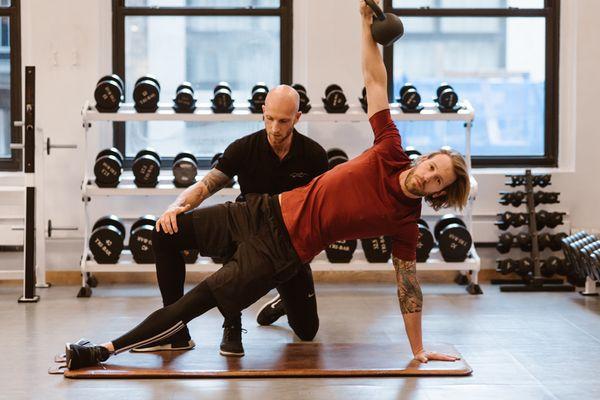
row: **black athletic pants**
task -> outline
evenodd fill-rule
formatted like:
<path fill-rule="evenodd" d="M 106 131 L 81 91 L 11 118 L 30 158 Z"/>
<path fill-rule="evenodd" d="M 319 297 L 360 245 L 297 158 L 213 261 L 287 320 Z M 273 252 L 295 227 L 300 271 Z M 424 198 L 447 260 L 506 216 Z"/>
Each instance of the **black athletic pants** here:
<path fill-rule="evenodd" d="M 235 319 L 242 310 L 276 287 L 281 294 L 287 314 L 289 324 L 301 340 L 311 340 L 316 334 L 319 324 L 311 270 L 309 266 L 301 264 L 292 246 L 282 219 L 277 198 L 266 195 L 249 195 L 246 203 L 227 203 L 195 210 L 177 216 L 178 232 L 172 235 L 155 231 L 153 237 L 153 248 L 155 253 L 158 280 L 165 307 L 155 312 L 133 330 L 112 342 L 117 353 L 145 344 L 155 342 L 176 334 L 189 338 L 186 325 L 190 320 L 217 306 L 225 317 Z M 203 256 L 224 257 L 228 260 L 222 267 L 193 289 L 183 295 L 185 276 L 185 264 L 180 251 L 186 249 L 198 249 Z"/>

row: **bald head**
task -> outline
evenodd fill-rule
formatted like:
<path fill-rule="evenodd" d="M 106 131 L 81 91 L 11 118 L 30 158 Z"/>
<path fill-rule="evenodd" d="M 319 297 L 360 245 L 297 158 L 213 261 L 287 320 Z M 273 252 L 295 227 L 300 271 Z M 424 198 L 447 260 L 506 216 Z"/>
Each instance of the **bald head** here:
<path fill-rule="evenodd" d="M 298 112 L 300 99 L 296 90 L 288 85 L 279 85 L 268 92 L 265 102 L 265 107 L 267 111 L 284 114 L 292 115 Z"/>
<path fill-rule="evenodd" d="M 263 118 L 269 142 L 274 149 L 284 155 L 285 155 L 290 148 L 294 127 L 302 115 L 299 111 L 299 96 L 296 90 L 290 86 L 286 85 L 280 85 L 269 91 L 263 107 Z"/>

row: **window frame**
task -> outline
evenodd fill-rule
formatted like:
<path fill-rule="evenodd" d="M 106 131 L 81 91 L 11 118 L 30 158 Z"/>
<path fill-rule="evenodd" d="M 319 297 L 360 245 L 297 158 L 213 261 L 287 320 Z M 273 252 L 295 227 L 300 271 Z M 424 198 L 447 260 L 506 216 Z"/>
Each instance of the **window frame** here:
<path fill-rule="evenodd" d="M 11 107 L 10 127 L 11 137 L 11 143 L 22 143 L 22 129 L 13 125 L 17 121 L 21 121 L 22 117 L 21 103 L 22 101 L 21 57 L 21 41 L 20 0 L 12 0 L 10 6 L 6 7 L 0 7 L 0 17 L 8 17 L 10 25 L 9 33 L 10 37 L 10 85 L 11 97 L 10 101 Z M 6 157 L 0 158 L 0 171 L 20 171 L 22 168 L 22 151 L 13 149 L 11 152 L 11 157 Z"/>
<path fill-rule="evenodd" d="M 176 7 L 129 7 L 125 5 L 126 0 L 113 0 L 112 27 L 113 34 L 112 49 L 113 71 L 118 74 L 125 80 L 125 17 L 130 16 L 280 16 L 280 82 L 284 84 L 292 84 L 293 68 L 293 0 L 280 0 L 279 8 L 254 8 Z M 125 155 L 126 134 L 124 122 L 113 122 L 113 144 Z M 198 159 L 198 168 L 210 169 L 210 158 L 202 157 Z M 161 168 L 171 168 L 173 163 L 173 157 L 161 157 Z M 133 157 L 125 157 L 124 167 L 132 167 Z"/>
<path fill-rule="evenodd" d="M 559 72 L 560 22 L 560 0 L 544 0 L 544 7 L 531 9 L 510 7 L 506 8 L 432 8 L 428 7 L 414 8 L 393 8 L 393 0 L 384 0 L 384 11 L 396 14 L 401 17 L 545 17 L 545 81 L 544 154 L 540 156 L 472 156 L 472 167 L 488 168 L 493 167 L 558 167 L 558 162 L 559 117 L 558 112 Z M 390 98 L 394 98 L 393 65 L 393 46 L 384 48 L 384 61 L 387 67 L 388 79 L 388 91 Z"/>

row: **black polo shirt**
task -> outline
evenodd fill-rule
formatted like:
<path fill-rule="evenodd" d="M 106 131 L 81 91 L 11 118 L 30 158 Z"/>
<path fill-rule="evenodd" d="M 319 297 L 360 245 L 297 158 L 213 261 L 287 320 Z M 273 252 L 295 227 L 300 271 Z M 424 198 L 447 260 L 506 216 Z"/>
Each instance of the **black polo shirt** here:
<path fill-rule="evenodd" d="M 326 152 L 318 143 L 294 130 L 290 150 L 283 160 L 279 159 L 268 142 L 266 130 L 263 129 L 232 142 L 226 149 L 215 167 L 228 176 L 232 178 L 237 175 L 242 196 L 248 193 L 267 193 L 272 195 L 284 192 L 306 184 L 315 177 L 325 172 L 328 168 L 328 164 Z"/>

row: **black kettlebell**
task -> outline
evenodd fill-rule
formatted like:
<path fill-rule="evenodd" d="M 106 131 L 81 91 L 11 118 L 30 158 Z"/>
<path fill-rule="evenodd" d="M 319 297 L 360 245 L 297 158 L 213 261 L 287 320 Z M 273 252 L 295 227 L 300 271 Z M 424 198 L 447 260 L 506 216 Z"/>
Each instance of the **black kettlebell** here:
<path fill-rule="evenodd" d="M 372 0 L 365 0 L 366 4 L 372 9 L 375 14 L 371 28 L 371 32 L 374 39 L 378 43 L 384 46 L 389 46 L 402 37 L 404 32 L 403 24 L 397 15 L 390 13 L 384 13 L 378 5 Z"/>

